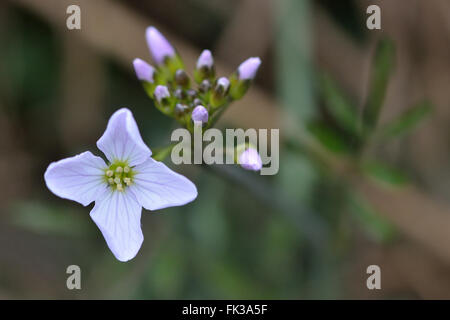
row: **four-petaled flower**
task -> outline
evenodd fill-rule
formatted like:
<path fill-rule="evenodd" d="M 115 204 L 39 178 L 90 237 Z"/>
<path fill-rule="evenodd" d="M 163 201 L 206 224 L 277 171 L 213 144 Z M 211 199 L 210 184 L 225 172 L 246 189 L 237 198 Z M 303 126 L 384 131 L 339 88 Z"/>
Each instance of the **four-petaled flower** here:
<path fill-rule="evenodd" d="M 105 155 L 108 160 L 108 164 L 101 158 L 93 155 L 90 151 L 49 164 L 44 176 L 48 188 L 56 195 L 63 198 L 76 201 L 86 206 L 95 201 L 95 205 L 89 214 L 101 231 L 109 247 L 117 259 L 121 261 L 127 261 L 135 257 L 140 248 L 143 241 L 143 235 L 140 222 L 142 207 L 148 210 L 155 210 L 173 206 L 179 206 L 193 201 L 198 194 L 195 185 L 185 177 L 171 170 L 161 162 L 156 161 L 151 158 L 152 151 L 146 146 L 141 137 L 136 123 L 129 109 L 124 108 L 115 112 L 110 119 L 105 132 L 97 142 L 97 146 Z"/>

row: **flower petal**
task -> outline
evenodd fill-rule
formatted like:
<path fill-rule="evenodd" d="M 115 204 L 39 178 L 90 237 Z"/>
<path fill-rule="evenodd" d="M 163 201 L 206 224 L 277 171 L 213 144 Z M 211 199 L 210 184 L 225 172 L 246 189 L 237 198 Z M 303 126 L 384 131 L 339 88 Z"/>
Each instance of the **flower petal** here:
<path fill-rule="evenodd" d="M 123 108 L 114 113 L 109 120 L 106 130 L 102 136 L 97 142 L 97 146 L 106 156 L 111 163 L 116 160 L 127 161 L 130 166 L 134 166 L 143 162 L 151 156 L 151 151 L 145 144 L 142 139 L 136 123 L 130 110 Z"/>
<path fill-rule="evenodd" d="M 60 197 L 78 202 L 85 206 L 98 198 L 104 191 L 107 187 L 103 179 L 104 170 L 106 166 L 105 162 L 99 157 L 95 156 L 90 152 L 85 152 L 78 155 L 55 162 L 51 163 L 45 172 L 44 177 L 47 187 L 55 194 Z"/>
<path fill-rule="evenodd" d="M 110 191 L 108 190 L 105 195 L 101 200 L 95 202 L 95 206 L 90 213 L 91 218 L 92 218 L 101 231 L 110 249 L 118 260 L 123 261 L 127 261 L 135 257 L 141 246 L 143 241 L 143 236 L 140 223 L 142 207 L 137 202 L 132 194 L 128 192 Z"/>
<path fill-rule="evenodd" d="M 130 191 L 134 194 L 138 202 L 147 210 L 155 210 L 173 206 L 178 206 L 183 205 L 192 201 L 197 197 L 197 190 L 194 184 L 185 177 L 171 170 L 163 163 L 150 158 L 150 159 L 134 168 L 136 173 L 133 179 L 133 184 L 129 187 Z"/>

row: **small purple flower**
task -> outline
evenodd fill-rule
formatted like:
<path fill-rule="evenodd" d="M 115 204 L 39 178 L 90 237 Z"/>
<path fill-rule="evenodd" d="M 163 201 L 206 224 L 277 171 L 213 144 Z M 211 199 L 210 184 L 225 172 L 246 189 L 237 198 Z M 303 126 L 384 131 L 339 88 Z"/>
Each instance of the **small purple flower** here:
<path fill-rule="evenodd" d="M 155 62 L 159 65 L 163 63 L 166 57 L 171 57 L 175 56 L 175 50 L 166 38 L 155 28 L 155 27 L 151 26 L 146 29 L 146 36 L 147 44 Z"/>
<path fill-rule="evenodd" d="M 209 117 L 207 109 L 203 106 L 201 105 L 197 105 L 192 112 L 192 116 L 191 117 L 194 122 L 198 122 L 207 123 L 208 121 L 208 117 Z"/>
<path fill-rule="evenodd" d="M 117 259 L 121 261 L 127 261 L 135 257 L 140 248 L 143 241 L 143 235 L 140 222 L 142 207 L 148 210 L 156 210 L 168 207 L 183 205 L 194 200 L 198 194 L 195 185 L 186 178 L 172 171 L 162 163 L 151 158 L 152 151 L 146 146 L 141 137 L 136 123 L 129 109 L 124 108 L 117 111 L 111 116 L 105 132 L 97 142 L 97 147 L 107 156 L 108 164 L 101 158 L 88 151 L 75 156 L 51 163 L 47 169 L 44 176 L 47 187 L 57 196 L 78 202 L 86 207 L 95 200 L 95 205 L 89 214 L 102 233 L 110 249 Z"/>
<path fill-rule="evenodd" d="M 255 76 L 258 69 L 261 63 L 261 61 L 259 57 L 253 57 L 249 58 L 243 62 L 242 62 L 238 68 L 238 73 L 240 81 L 241 80 L 252 80 Z"/>
<path fill-rule="evenodd" d="M 203 67 L 212 68 L 214 61 L 210 50 L 204 50 L 199 57 L 197 61 L 197 69 L 201 69 Z"/>
<path fill-rule="evenodd" d="M 158 85 L 155 89 L 154 94 L 155 98 L 160 104 L 162 100 L 171 96 L 167 87 L 163 85 Z"/>
<path fill-rule="evenodd" d="M 223 91 L 227 91 L 230 85 L 230 81 L 226 77 L 222 77 L 217 80 L 217 86 L 219 86 L 223 88 Z"/>
<path fill-rule="evenodd" d="M 155 69 L 150 65 L 146 62 L 138 58 L 137 58 L 133 60 L 133 64 L 135 71 L 136 74 L 139 80 L 144 81 L 146 81 L 152 83 L 154 82 L 154 75 Z"/>
<path fill-rule="evenodd" d="M 239 159 L 239 163 L 244 169 L 248 170 L 257 171 L 261 170 L 262 166 L 262 161 L 260 156 L 257 150 L 253 148 L 249 147 L 251 148 L 248 148 L 240 154 Z"/>

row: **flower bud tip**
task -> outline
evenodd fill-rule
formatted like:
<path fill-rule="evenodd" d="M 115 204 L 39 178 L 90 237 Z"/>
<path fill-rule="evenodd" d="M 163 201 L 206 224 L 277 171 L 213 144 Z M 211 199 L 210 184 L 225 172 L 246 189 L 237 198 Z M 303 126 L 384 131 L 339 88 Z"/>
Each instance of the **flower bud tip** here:
<path fill-rule="evenodd" d="M 261 61 L 259 57 L 252 57 L 250 58 L 249 58 L 243 62 L 242 62 L 238 68 L 238 73 L 240 81 L 241 80 L 252 80 L 255 76 L 261 63 Z"/>
<path fill-rule="evenodd" d="M 175 50 L 166 38 L 155 28 L 155 27 L 151 26 L 146 29 L 146 36 L 147 44 L 155 62 L 161 65 L 166 57 L 173 57 L 175 54 Z"/>
<path fill-rule="evenodd" d="M 136 75 L 139 80 L 148 82 L 153 83 L 154 80 L 153 77 L 155 70 L 153 67 L 146 62 L 138 58 L 137 58 L 133 60 L 133 64 Z"/>
<path fill-rule="evenodd" d="M 162 99 L 169 98 L 170 96 L 170 95 L 169 91 L 167 87 L 162 85 L 158 85 L 155 89 L 154 93 L 155 97 L 158 102 L 161 102 Z"/>
<path fill-rule="evenodd" d="M 209 117 L 207 109 L 203 106 L 201 105 L 197 105 L 192 112 L 192 120 L 195 122 L 200 122 L 204 123 L 208 122 L 208 117 Z"/>
<path fill-rule="evenodd" d="M 247 170 L 258 171 L 262 168 L 262 161 L 260 156 L 257 150 L 253 148 L 248 148 L 240 154 L 239 159 L 239 163 L 243 168 Z"/>
<path fill-rule="evenodd" d="M 214 62 L 212 55 L 210 50 L 204 50 L 199 57 L 197 61 L 197 69 L 201 69 L 203 67 L 211 68 L 213 66 Z"/>

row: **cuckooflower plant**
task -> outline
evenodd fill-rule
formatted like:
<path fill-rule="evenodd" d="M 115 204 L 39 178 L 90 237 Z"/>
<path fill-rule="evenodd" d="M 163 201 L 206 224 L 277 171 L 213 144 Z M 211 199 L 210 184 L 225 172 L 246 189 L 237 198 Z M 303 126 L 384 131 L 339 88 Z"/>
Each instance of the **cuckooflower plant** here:
<path fill-rule="evenodd" d="M 192 201 L 197 197 L 197 191 L 195 185 L 185 177 L 169 169 L 166 165 L 151 158 L 152 152 L 142 140 L 136 123 L 130 110 L 123 108 L 114 113 L 109 120 L 106 130 L 102 136 L 97 142 L 97 146 L 106 156 L 107 162 L 88 151 L 50 164 L 45 173 L 44 177 L 48 188 L 57 196 L 78 202 L 85 206 L 95 202 L 90 215 L 102 233 L 110 249 L 118 260 L 127 261 L 135 257 L 143 242 L 143 235 L 140 224 L 142 207 L 148 210 L 156 210 L 168 207 L 183 205 Z M 143 77 L 147 78 L 148 73 L 144 72 Z"/>

